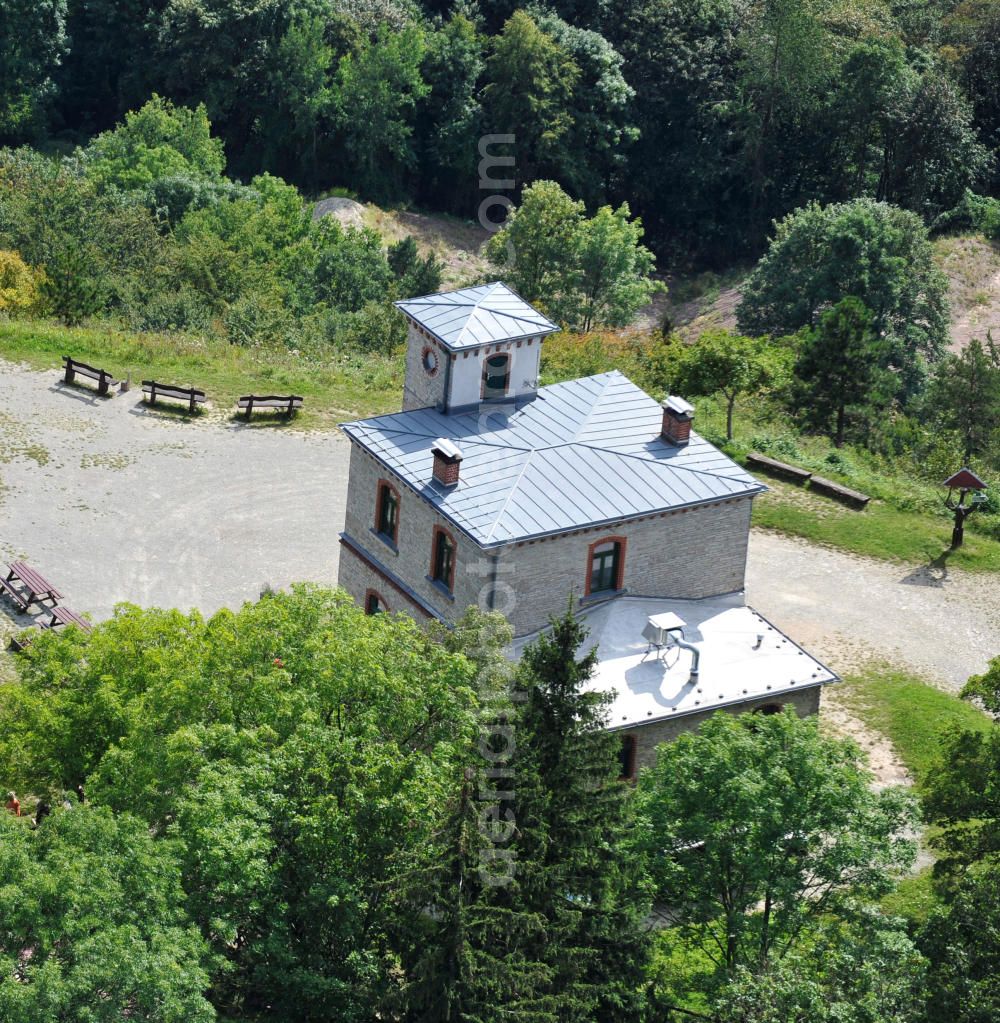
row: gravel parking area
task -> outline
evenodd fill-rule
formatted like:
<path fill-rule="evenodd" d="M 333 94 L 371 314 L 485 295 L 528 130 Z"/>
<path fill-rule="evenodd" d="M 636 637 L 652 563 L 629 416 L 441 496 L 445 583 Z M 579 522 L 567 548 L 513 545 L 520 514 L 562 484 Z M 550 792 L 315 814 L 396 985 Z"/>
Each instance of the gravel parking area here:
<path fill-rule="evenodd" d="M 118 601 L 212 611 L 256 598 L 265 584 L 279 587 L 297 579 L 335 583 L 347 481 L 348 442 L 337 433 L 302 433 L 289 424 L 260 417 L 249 427 L 212 412 L 192 420 L 178 413 L 146 409 L 138 389 L 102 400 L 85 387 L 65 387 L 56 370 L 38 373 L 0 361 L 0 562 L 23 558 L 64 592 L 66 604 L 99 620 L 108 616 Z M 29 623 L 3 602 L 0 627 L 6 631 Z"/>

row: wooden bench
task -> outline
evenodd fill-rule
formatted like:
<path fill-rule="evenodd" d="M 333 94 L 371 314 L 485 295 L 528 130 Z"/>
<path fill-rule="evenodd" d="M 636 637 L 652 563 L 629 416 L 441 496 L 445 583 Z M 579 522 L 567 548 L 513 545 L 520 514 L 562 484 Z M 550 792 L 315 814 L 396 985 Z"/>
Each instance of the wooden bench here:
<path fill-rule="evenodd" d="M 145 399 L 150 405 L 154 405 L 158 397 L 174 399 L 188 402 L 189 412 L 194 413 L 198 404 L 203 404 L 207 399 L 204 391 L 191 387 L 187 388 L 175 385 L 168 385 L 151 380 L 143 380 L 142 385 L 143 392 L 149 396 Z"/>
<path fill-rule="evenodd" d="M 810 482 L 810 489 L 837 500 L 857 509 L 862 510 L 866 507 L 871 498 L 867 495 L 822 477 L 813 476 Z"/>
<path fill-rule="evenodd" d="M 302 396 L 288 395 L 283 396 L 269 395 L 249 395 L 238 398 L 238 408 L 249 419 L 254 409 L 268 409 L 282 412 L 287 416 L 291 416 L 303 406 L 303 400 Z"/>
<path fill-rule="evenodd" d="M 91 632 L 93 627 L 90 622 L 82 618 L 79 614 L 64 606 L 58 606 L 51 609 L 50 616 L 47 620 L 39 622 L 38 625 L 17 636 L 12 637 L 10 641 L 10 648 L 16 652 L 21 652 L 33 643 L 42 630 L 53 630 L 66 625 L 75 625 L 85 633 Z"/>
<path fill-rule="evenodd" d="M 810 471 L 776 460 L 757 452 L 751 452 L 747 457 L 747 462 L 751 465 L 761 469 L 773 475 L 781 477 L 802 485 L 806 484 L 813 475 Z"/>
<path fill-rule="evenodd" d="M 63 356 L 65 367 L 64 381 L 68 384 L 73 384 L 77 374 L 98 381 L 97 393 L 102 396 L 108 395 L 110 388 L 119 382 L 107 371 L 73 359 L 69 356 Z"/>

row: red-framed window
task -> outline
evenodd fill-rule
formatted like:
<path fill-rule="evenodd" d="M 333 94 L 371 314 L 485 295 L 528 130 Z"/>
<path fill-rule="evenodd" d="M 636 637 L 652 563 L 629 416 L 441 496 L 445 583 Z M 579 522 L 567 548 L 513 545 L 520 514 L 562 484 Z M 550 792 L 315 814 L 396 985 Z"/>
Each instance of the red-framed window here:
<path fill-rule="evenodd" d="M 431 564 L 430 575 L 431 579 L 445 587 L 451 594 L 454 590 L 455 571 L 457 552 L 457 544 L 452 534 L 442 527 L 435 526 L 433 535 Z"/>
<path fill-rule="evenodd" d="M 378 483 L 376 502 L 375 531 L 387 539 L 395 546 L 398 542 L 399 520 L 401 502 L 398 490 L 387 480 L 381 479 Z"/>
<path fill-rule="evenodd" d="M 364 608 L 366 614 L 370 615 L 389 612 L 389 607 L 380 593 L 374 589 L 368 588 L 365 593 Z"/>
<path fill-rule="evenodd" d="M 603 538 L 591 544 L 588 549 L 587 574 L 585 584 L 585 595 L 621 590 L 623 586 L 627 540 L 619 535 Z"/>

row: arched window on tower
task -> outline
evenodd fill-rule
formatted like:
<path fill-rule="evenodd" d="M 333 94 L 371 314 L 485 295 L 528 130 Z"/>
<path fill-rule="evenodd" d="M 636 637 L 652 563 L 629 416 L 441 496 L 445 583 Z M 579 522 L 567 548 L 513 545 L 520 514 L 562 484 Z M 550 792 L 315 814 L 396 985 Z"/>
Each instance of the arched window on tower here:
<path fill-rule="evenodd" d="M 497 353 L 487 357 L 484 363 L 482 385 L 482 398 L 486 400 L 506 397 L 508 392 L 510 373 L 510 353 Z"/>

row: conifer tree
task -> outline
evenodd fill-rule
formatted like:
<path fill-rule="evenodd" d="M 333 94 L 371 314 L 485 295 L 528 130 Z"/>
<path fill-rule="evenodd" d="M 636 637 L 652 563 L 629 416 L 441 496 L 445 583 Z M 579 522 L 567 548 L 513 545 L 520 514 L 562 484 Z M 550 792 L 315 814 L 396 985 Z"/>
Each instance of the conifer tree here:
<path fill-rule="evenodd" d="M 509 624 L 500 616 L 471 607 L 452 629 L 430 627 L 433 635 L 445 648 L 461 653 L 475 665 L 480 707 L 479 734 L 466 750 L 438 826 L 426 847 L 418 851 L 398 898 L 399 945 L 405 979 L 398 997 L 398 1015 L 408 1023 L 559 1023 L 551 990 L 553 971 L 540 957 L 546 945 L 546 919 L 530 905 L 526 892 L 537 886 L 539 864 L 523 857 L 526 820 L 518 820 L 519 802 L 538 787 L 534 777 L 520 761 L 518 720 L 511 697 L 512 667 L 504 652 L 511 639 Z M 534 835 L 531 847 L 544 847 L 542 836 Z"/>
<path fill-rule="evenodd" d="M 871 312 L 855 297 L 846 297 L 821 315 L 818 327 L 806 335 L 795 369 L 798 385 L 797 401 L 806 421 L 830 435 L 836 447 L 843 446 L 851 420 L 862 418 L 874 409 L 889 403 L 894 385 L 893 376 L 887 367 L 888 345 L 873 330 Z"/>
<path fill-rule="evenodd" d="M 553 974 L 551 967 L 531 956 L 545 945 L 545 919 L 527 906 L 516 857 L 510 870 L 496 850 L 506 849 L 516 829 L 505 826 L 510 801 L 495 802 L 487 798 L 496 786 L 483 770 L 468 766 L 441 828 L 410 877 L 400 916 L 404 931 L 403 956 L 406 980 L 399 997 L 402 1019 L 414 1023 L 558 1023 L 550 988 Z"/>
<path fill-rule="evenodd" d="M 594 649 L 578 659 L 577 652 L 586 638 L 586 631 L 569 611 L 524 652 L 520 675 L 527 694 L 519 728 L 517 825 L 521 831 L 520 861 L 538 868 L 524 877 L 524 895 L 546 921 L 544 958 L 553 971 L 551 987 L 560 1021 L 599 1020 L 605 1023 L 637 1019 L 642 1013 L 642 983 L 646 946 L 643 924 L 648 908 L 645 870 L 641 859 L 632 853 L 633 826 L 631 788 L 620 780 L 620 737 L 605 729 L 609 695 L 586 688 L 598 661 Z"/>

